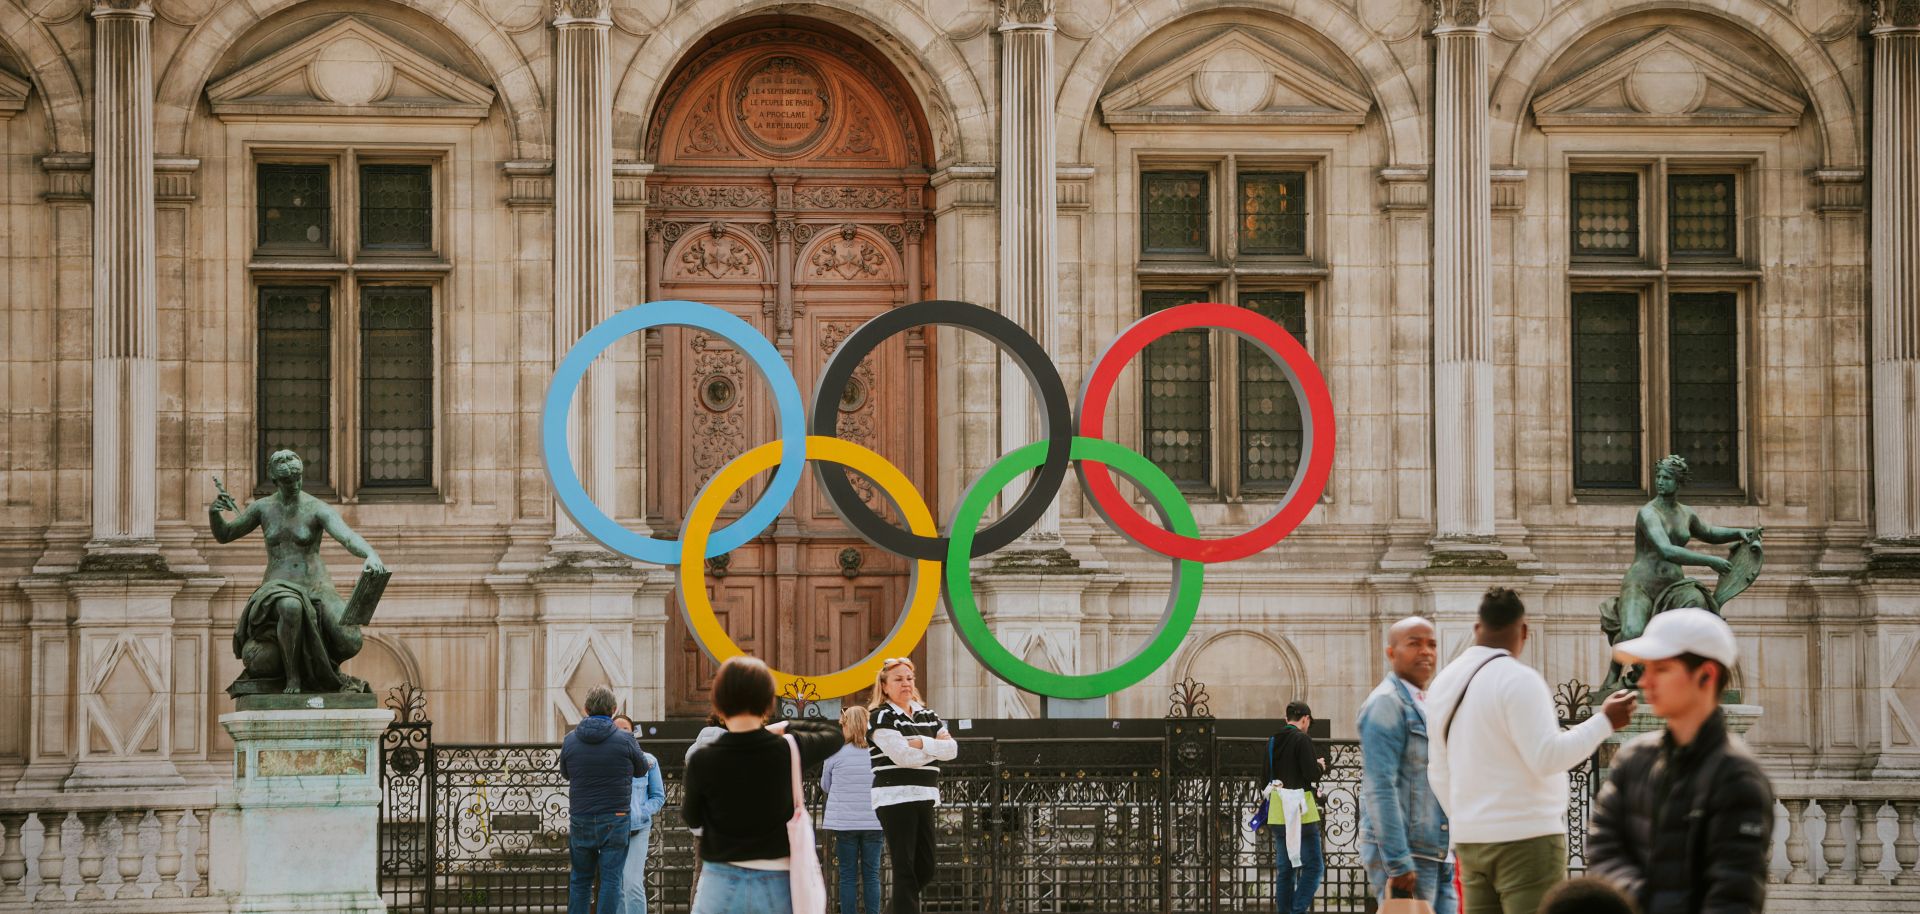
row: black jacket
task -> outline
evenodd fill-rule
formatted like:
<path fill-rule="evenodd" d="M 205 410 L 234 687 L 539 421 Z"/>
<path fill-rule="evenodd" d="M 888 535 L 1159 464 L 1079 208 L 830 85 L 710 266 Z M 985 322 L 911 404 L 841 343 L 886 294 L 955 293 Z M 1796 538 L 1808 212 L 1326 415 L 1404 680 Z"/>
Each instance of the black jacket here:
<path fill-rule="evenodd" d="M 761 728 L 746 732 L 726 732 L 688 757 L 682 784 L 682 817 L 688 826 L 703 829 L 698 851 L 704 860 L 725 862 L 776 859 L 790 855 L 786 826 L 796 806 L 792 791 L 792 754 L 784 738 Z M 838 726 L 821 721 L 795 720 L 787 724 L 787 734 L 793 736 L 800 752 L 802 769 L 814 768 L 846 744 Z"/>
<path fill-rule="evenodd" d="M 1313 793 L 1318 801 L 1322 770 L 1311 736 L 1289 723 L 1275 737 L 1272 754 L 1264 768 L 1262 785 L 1277 779 L 1286 789 L 1303 789 Z"/>
<path fill-rule="evenodd" d="M 1621 748 L 1595 801 L 1588 845 L 1589 874 L 1607 879 L 1634 897 L 1645 914 L 1757 914 L 1763 910 L 1769 855 L 1772 843 L 1774 798 L 1770 783 L 1742 740 L 1727 731 L 1723 712 L 1715 711 L 1690 746 L 1677 746 L 1665 730 L 1636 738 Z"/>
<path fill-rule="evenodd" d="M 593 716 L 585 719 L 565 737 L 559 759 L 560 772 L 569 783 L 570 815 L 588 815 L 614 813 L 624 815 L 629 812 L 633 779 L 645 776 L 649 766 L 631 733 L 617 729 L 609 717 Z"/>

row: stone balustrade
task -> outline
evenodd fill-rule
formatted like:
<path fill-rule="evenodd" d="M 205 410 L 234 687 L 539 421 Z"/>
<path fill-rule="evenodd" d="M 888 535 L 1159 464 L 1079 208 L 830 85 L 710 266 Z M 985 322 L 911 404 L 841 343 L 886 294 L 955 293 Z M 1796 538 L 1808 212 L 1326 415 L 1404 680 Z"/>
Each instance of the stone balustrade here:
<path fill-rule="evenodd" d="M 1769 910 L 1920 911 L 1920 839 L 1915 836 L 1920 813 L 1920 781 L 1775 781 L 1779 822 L 1769 888 Z"/>
<path fill-rule="evenodd" d="M 167 914 L 186 914 L 225 908 L 208 896 L 208 849 L 215 795 L 211 788 L 169 790 L 115 790 L 0 797 L 0 912 L 59 910 Z"/>

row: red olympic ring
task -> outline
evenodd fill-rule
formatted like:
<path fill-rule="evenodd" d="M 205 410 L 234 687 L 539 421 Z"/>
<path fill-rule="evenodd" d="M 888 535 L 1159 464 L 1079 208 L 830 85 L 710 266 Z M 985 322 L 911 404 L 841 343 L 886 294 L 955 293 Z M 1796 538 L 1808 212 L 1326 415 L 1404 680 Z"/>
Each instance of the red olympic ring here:
<path fill-rule="evenodd" d="M 1103 438 L 1105 407 L 1126 365 L 1149 344 L 1176 331 L 1206 327 L 1232 331 L 1265 351 L 1289 377 L 1301 406 L 1307 458 L 1273 516 L 1250 530 L 1218 540 L 1185 536 L 1163 529 L 1137 512 L 1118 489 L 1107 466 L 1093 461 L 1079 461 L 1078 474 L 1092 506 L 1108 523 L 1139 544 L 1162 555 L 1205 563 L 1232 561 L 1266 549 L 1290 534 L 1307 517 L 1326 487 L 1334 454 L 1335 431 L 1333 403 L 1324 378 L 1310 355 L 1289 332 L 1252 311 L 1221 303 L 1192 303 L 1155 312 L 1130 325 L 1098 359 L 1087 378 L 1079 402 L 1078 435 L 1089 438 Z"/>

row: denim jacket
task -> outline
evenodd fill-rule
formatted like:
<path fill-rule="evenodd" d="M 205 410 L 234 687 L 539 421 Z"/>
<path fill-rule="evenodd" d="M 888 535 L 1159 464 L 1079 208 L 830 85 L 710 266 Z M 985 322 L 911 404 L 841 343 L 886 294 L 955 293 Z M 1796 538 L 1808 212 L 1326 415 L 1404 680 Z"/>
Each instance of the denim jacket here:
<path fill-rule="evenodd" d="M 1451 844 L 1447 820 L 1429 783 L 1427 771 L 1429 746 L 1426 720 L 1405 686 L 1391 672 L 1366 700 L 1361 709 L 1358 722 L 1363 764 L 1359 819 L 1361 863 L 1370 869 L 1384 869 L 1390 877 L 1414 871 L 1414 856 L 1436 860 L 1445 858 Z"/>
<path fill-rule="evenodd" d="M 662 809 L 665 801 L 663 782 L 657 759 L 649 753 L 642 752 L 648 763 L 648 773 L 642 778 L 635 778 L 630 801 L 629 829 L 633 832 L 648 831 L 656 814 Z"/>

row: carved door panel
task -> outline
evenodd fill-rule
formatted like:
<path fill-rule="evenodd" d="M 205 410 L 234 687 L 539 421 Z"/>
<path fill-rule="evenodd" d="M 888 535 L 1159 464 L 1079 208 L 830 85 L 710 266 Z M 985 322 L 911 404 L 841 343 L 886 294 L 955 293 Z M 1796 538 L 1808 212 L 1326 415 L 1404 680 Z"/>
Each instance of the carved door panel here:
<path fill-rule="evenodd" d="M 650 298 L 686 298 L 724 307 L 776 342 L 809 402 L 824 361 L 854 327 L 887 309 L 924 297 L 929 136 L 920 108 L 889 63 L 855 39 L 826 26 L 805 30 L 786 20 L 740 24 L 733 33 L 710 36 L 672 74 L 647 129 L 645 158 L 657 166 L 647 184 L 646 258 Z M 709 587 L 734 641 L 779 669 L 816 676 L 849 665 L 879 645 L 901 614 L 911 565 L 863 541 L 840 520 L 809 473 L 774 527 L 709 565 Z M 746 449 L 778 439 L 766 384 L 731 344 L 669 328 L 650 336 L 647 364 L 650 406 L 648 504 L 653 529 L 673 534 L 702 482 Z M 839 436 L 875 450 L 901 468 L 932 506 L 930 344 L 922 333 L 883 343 L 866 361 L 841 399 Z M 676 717 L 705 714 L 712 666 L 686 632 L 676 600 L 671 601 L 667 705 Z M 765 473 L 726 503 L 722 522 L 743 512 L 763 491 Z M 855 473 L 855 486 L 870 504 L 887 505 L 872 483 Z"/>

